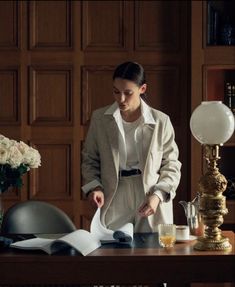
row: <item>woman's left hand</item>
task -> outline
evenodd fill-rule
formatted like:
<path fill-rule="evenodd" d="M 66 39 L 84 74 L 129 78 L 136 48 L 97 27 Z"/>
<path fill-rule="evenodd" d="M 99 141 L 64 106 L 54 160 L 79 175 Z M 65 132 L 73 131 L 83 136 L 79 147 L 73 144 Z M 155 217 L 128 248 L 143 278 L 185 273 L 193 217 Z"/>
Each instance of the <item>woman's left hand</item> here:
<path fill-rule="evenodd" d="M 156 211 L 160 201 L 159 197 L 157 195 L 153 194 L 154 195 L 147 196 L 145 200 L 141 205 L 138 210 L 140 216 L 144 217 L 148 217 L 150 215 L 154 214 Z"/>

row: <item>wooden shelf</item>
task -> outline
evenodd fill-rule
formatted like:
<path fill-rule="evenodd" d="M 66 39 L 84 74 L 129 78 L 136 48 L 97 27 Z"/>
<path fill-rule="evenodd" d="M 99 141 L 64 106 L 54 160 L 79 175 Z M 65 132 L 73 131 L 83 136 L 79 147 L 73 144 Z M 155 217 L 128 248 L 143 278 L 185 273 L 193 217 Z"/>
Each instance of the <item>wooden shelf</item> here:
<path fill-rule="evenodd" d="M 204 48 L 204 54 L 205 64 L 210 65 L 229 65 L 234 62 L 235 54 L 235 46 L 208 46 Z M 233 58 L 233 62 L 232 60 Z"/>
<path fill-rule="evenodd" d="M 204 95 L 205 93 L 205 99 L 208 100 L 219 100 L 223 102 L 225 102 L 225 83 L 227 82 L 231 82 L 235 84 L 235 65 L 228 65 L 230 66 L 222 65 L 217 65 L 215 66 L 205 66 L 204 68 L 205 90 Z"/>

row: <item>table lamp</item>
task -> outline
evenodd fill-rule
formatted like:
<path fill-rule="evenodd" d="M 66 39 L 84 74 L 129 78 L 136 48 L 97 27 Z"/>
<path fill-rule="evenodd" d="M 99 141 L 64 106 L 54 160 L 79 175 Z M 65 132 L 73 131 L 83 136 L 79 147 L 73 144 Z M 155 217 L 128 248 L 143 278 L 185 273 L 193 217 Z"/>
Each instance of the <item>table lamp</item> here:
<path fill-rule="evenodd" d="M 216 163 L 220 159 L 219 152 L 219 147 L 223 145 L 232 135 L 234 131 L 234 116 L 230 109 L 220 101 L 203 101 L 193 112 L 190 121 L 190 126 L 193 136 L 204 146 L 204 154 L 207 164 L 207 170 L 201 177 L 199 181 L 199 211 L 202 217 L 205 228 L 203 236 L 197 238 L 194 249 L 199 250 L 228 250 L 232 248 L 228 238 L 224 237 L 219 227 L 223 222 L 223 216 L 228 213 L 226 206 L 226 199 L 223 193 L 226 190 L 227 182 L 226 178 L 220 173 Z"/>

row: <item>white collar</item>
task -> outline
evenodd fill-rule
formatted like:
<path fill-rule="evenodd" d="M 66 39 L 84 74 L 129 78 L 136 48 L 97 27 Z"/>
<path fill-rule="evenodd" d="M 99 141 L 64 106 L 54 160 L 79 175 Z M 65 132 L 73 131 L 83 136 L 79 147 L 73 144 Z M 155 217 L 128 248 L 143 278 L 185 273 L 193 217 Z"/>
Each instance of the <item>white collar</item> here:
<path fill-rule="evenodd" d="M 156 124 L 156 120 L 154 119 L 152 115 L 150 106 L 148 106 L 141 98 L 141 112 L 143 119 L 143 123 L 146 124 Z M 117 103 L 118 102 L 114 102 L 105 112 L 104 114 L 107 115 L 113 115 L 114 119 L 115 118 L 120 116 L 120 110 Z"/>

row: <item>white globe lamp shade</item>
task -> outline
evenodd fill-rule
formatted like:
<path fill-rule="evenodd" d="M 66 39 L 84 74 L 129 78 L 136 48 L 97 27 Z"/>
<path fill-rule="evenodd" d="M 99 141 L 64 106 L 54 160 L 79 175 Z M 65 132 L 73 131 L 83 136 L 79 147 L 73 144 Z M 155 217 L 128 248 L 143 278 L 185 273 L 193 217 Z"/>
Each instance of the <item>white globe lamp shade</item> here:
<path fill-rule="evenodd" d="M 234 120 L 234 116 L 231 110 L 225 105 L 220 101 L 203 101 L 193 112 L 191 116 L 190 123 L 191 132 L 196 139 L 202 144 L 206 144 L 210 145 L 221 144 L 225 143 L 233 134 L 235 125 Z"/>

